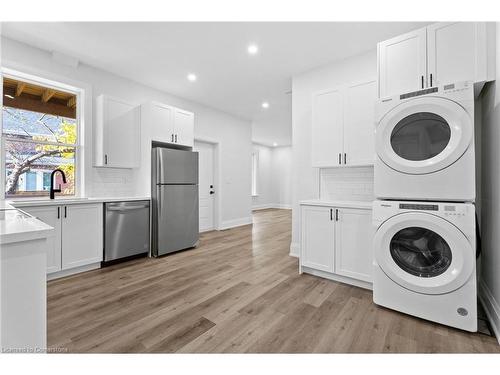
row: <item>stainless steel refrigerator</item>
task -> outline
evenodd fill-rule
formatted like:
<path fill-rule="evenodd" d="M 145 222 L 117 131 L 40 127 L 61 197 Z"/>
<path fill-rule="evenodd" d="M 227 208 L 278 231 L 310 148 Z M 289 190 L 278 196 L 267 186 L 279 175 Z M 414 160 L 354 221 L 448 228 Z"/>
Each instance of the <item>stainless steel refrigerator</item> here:
<path fill-rule="evenodd" d="M 152 240 L 152 256 L 159 256 L 196 246 L 199 238 L 199 207 L 198 184 L 198 152 L 157 147 L 152 147 L 152 213 L 153 217 Z"/>

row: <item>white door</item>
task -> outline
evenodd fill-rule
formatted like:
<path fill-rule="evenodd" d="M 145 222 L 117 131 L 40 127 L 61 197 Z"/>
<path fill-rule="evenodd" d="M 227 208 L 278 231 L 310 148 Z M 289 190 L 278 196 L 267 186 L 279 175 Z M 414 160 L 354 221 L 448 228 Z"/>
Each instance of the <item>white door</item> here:
<path fill-rule="evenodd" d="M 215 228 L 214 221 L 214 201 L 216 192 L 214 182 L 214 145 L 203 142 L 195 142 L 193 150 L 199 152 L 199 228 L 200 232 L 208 231 Z"/>
<path fill-rule="evenodd" d="M 329 167 L 341 164 L 343 149 L 343 96 L 340 89 L 335 89 L 329 91 L 318 93 L 313 96 L 313 109 L 312 134 L 311 138 L 312 142 L 311 148 L 312 152 L 312 167 Z"/>
<path fill-rule="evenodd" d="M 62 220 L 62 269 L 68 269 L 98 262 L 103 261 L 103 208 L 102 204 L 82 204 L 80 205 L 73 205 L 63 206 L 61 214 Z"/>
<path fill-rule="evenodd" d="M 376 80 L 363 82 L 348 86 L 345 91 L 344 116 L 344 142 L 345 164 L 350 166 L 363 165 L 370 165 L 374 164 L 375 156 L 375 140 L 374 136 L 375 130 L 375 104 L 377 99 Z"/>
<path fill-rule="evenodd" d="M 422 28 L 391 39 L 378 44 L 379 82 L 379 96 L 382 98 L 422 89 L 427 86 L 426 77 L 426 29 Z"/>
<path fill-rule="evenodd" d="M 335 235 L 336 239 L 336 246 L 335 271 L 337 274 L 368 282 L 372 281 L 373 256 L 372 251 L 372 241 L 373 237 L 372 228 L 372 219 L 371 210 L 343 208 L 338 209 L 338 218 L 335 225 L 336 229 Z"/>
<path fill-rule="evenodd" d="M 301 213 L 301 253 L 300 260 L 301 266 L 304 266 L 323 271 L 330 272 L 334 272 L 335 226 L 333 208 L 328 207 L 310 206 L 302 206 Z"/>
<path fill-rule="evenodd" d="M 374 258 L 382 270 L 395 282 L 407 289 L 424 294 L 445 294 L 457 289 L 464 285 L 468 280 L 473 272 L 475 261 L 475 252 L 468 239 L 456 226 L 444 219 L 429 213 L 413 212 L 408 212 L 391 217 L 378 228 L 373 240 L 374 252 Z"/>
<path fill-rule="evenodd" d="M 428 53 L 428 61 L 429 81 L 432 79 L 433 86 L 446 84 L 469 80 L 478 81 L 486 79 L 486 48 L 485 27 L 483 23 L 465 22 L 449 22 L 445 23 L 437 23 L 427 27 Z"/>
<path fill-rule="evenodd" d="M 174 132 L 173 125 L 174 121 L 173 116 L 173 107 L 163 104 L 155 102 L 151 102 L 144 105 L 141 111 L 142 121 L 144 121 L 143 129 L 150 129 L 151 140 L 168 143 L 174 143 Z"/>
<path fill-rule="evenodd" d="M 410 174 L 426 174 L 436 172 L 445 168 L 456 162 L 473 142 L 473 121 L 463 107 L 450 100 L 437 97 L 421 97 L 406 101 L 396 107 L 383 117 L 376 129 L 376 147 L 377 153 L 381 160 L 390 167 L 399 172 Z"/>
<path fill-rule="evenodd" d="M 194 143 L 194 113 L 175 108 L 174 111 L 174 139 L 175 143 L 186 146 L 192 147 Z"/>
<path fill-rule="evenodd" d="M 109 167 L 126 168 L 134 168 L 139 166 L 140 162 L 140 107 L 109 97 L 104 97 L 104 143 L 105 165 Z"/>
<path fill-rule="evenodd" d="M 47 238 L 47 274 L 61 270 L 61 211 L 62 207 L 58 206 L 51 206 L 49 207 L 29 207 L 23 208 L 23 210 L 48 225 L 54 228 L 54 235 Z"/>

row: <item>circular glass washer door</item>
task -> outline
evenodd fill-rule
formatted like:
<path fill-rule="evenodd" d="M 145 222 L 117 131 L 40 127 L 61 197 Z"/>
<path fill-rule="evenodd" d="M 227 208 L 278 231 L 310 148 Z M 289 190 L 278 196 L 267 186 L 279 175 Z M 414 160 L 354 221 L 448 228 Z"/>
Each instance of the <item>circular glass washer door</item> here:
<path fill-rule="evenodd" d="M 386 165 L 400 172 L 410 174 L 424 174 L 436 172 L 449 166 L 458 160 L 465 152 L 472 142 L 473 130 L 473 124 L 469 115 L 462 106 L 448 99 L 436 97 L 423 97 L 410 100 L 395 107 L 384 116 L 379 123 L 376 130 L 376 146 L 377 154 Z"/>
<path fill-rule="evenodd" d="M 378 264 L 387 276 L 400 285 L 410 290 L 424 294 L 441 294 L 453 291 L 465 284 L 471 275 L 475 260 L 475 255 L 472 247 L 466 236 L 455 226 L 446 220 L 432 214 L 411 212 L 397 215 L 384 222 L 377 231 L 374 238 L 374 255 Z"/>

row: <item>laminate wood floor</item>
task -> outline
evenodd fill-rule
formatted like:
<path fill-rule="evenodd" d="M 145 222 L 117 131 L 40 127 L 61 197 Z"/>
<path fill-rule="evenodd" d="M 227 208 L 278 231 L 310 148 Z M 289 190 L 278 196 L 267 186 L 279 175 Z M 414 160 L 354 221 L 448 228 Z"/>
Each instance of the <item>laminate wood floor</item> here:
<path fill-rule="evenodd" d="M 340 352 L 375 353 L 384 352 L 500 352 L 495 338 L 480 334 L 471 334 L 422 320 L 374 305 L 370 291 L 304 274 L 299 276 L 297 259 L 288 256 L 291 233 L 291 212 L 287 210 L 262 210 L 254 213 L 254 224 L 219 232 L 215 231 L 201 234 L 200 247 L 157 259 L 144 258 L 54 281 L 48 282 L 48 343 L 50 348 L 61 348 L 70 352 L 101 352 L 124 353 L 135 352 L 194 353 L 198 352 L 279 353 Z"/>

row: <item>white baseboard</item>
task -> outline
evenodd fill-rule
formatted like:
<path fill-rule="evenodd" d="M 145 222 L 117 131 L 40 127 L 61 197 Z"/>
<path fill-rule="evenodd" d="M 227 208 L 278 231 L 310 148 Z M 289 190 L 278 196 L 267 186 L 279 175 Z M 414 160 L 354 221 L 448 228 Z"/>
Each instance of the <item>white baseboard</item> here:
<path fill-rule="evenodd" d="M 101 263 L 99 262 L 95 262 L 97 263 L 94 263 L 69 269 L 47 274 L 47 279 L 48 281 L 60 278 L 65 277 L 84 272 L 101 268 Z"/>
<path fill-rule="evenodd" d="M 292 209 L 291 205 L 289 204 L 282 204 L 274 203 L 270 203 L 268 204 L 264 204 L 256 205 L 252 206 L 252 210 L 275 209 Z"/>
<path fill-rule="evenodd" d="M 253 220 L 252 217 L 242 217 L 244 218 L 240 218 L 231 220 L 223 221 L 219 230 L 224 230 L 245 225 L 252 224 Z"/>
<path fill-rule="evenodd" d="M 300 252 L 300 244 L 298 243 L 291 243 L 290 246 L 290 251 L 289 255 L 293 257 L 297 257 L 298 259 Z"/>
<path fill-rule="evenodd" d="M 495 299 L 488 287 L 483 280 L 479 280 L 479 298 L 491 325 L 493 331 L 500 345 L 500 307 L 499 303 Z"/>

